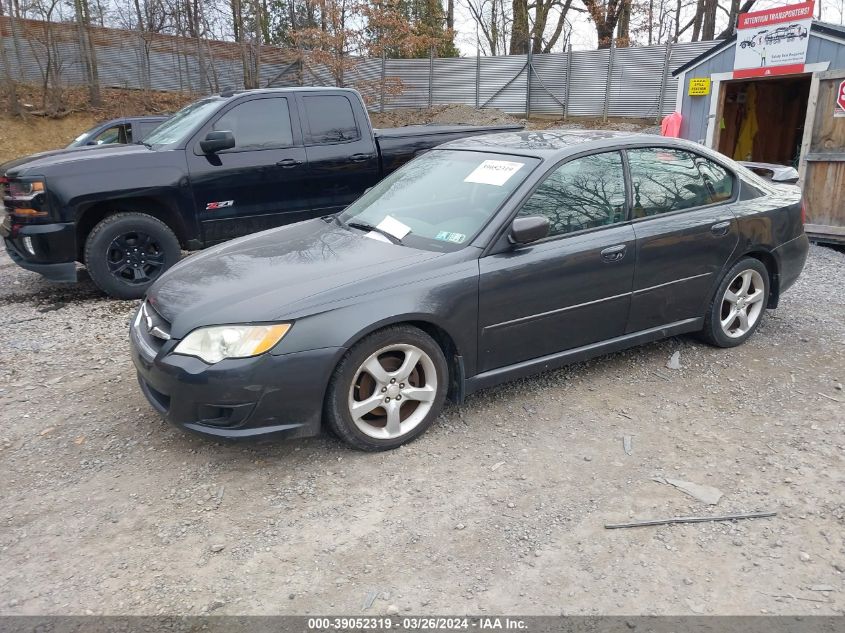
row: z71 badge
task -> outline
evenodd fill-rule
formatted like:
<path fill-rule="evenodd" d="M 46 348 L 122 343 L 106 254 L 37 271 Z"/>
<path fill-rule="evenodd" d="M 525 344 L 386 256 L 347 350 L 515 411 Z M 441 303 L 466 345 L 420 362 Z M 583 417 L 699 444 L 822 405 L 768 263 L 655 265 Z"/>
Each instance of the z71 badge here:
<path fill-rule="evenodd" d="M 234 202 L 232 199 L 227 201 L 221 201 L 211 202 L 207 203 L 205 210 L 207 211 L 211 210 L 215 210 L 225 208 L 232 207 Z"/>

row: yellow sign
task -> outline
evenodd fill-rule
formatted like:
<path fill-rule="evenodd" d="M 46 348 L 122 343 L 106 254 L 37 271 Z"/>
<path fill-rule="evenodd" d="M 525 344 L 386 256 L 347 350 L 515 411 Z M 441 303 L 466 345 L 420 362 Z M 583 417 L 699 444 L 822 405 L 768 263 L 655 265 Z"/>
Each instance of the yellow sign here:
<path fill-rule="evenodd" d="M 689 80 L 688 91 L 688 96 L 705 96 L 710 94 L 710 90 L 711 80 L 708 78 L 692 78 Z"/>

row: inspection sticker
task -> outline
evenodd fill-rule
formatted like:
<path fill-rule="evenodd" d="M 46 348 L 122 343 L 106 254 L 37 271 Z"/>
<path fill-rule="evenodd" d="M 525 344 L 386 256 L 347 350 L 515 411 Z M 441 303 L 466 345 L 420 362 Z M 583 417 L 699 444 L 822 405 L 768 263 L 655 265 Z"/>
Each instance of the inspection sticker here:
<path fill-rule="evenodd" d="M 504 185 L 524 164 L 519 162 L 496 160 L 485 160 L 463 180 L 465 182 L 487 184 L 498 186 Z"/>
<path fill-rule="evenodd" d="M 460 233 L 444 231 L 439 231 L 435 237 L 435 239 L 443 241 L 447 241 L 455 243 L 462 243 L 466 240 L 466 235 Z"/>

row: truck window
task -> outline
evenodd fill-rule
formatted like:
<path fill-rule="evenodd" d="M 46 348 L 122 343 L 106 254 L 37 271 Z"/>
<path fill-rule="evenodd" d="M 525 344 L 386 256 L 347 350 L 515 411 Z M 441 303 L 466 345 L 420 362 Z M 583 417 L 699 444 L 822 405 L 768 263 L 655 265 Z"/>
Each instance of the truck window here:
<path fill-rule="evenodd" d="M 234 151 L 243 150 L 253 150 L 292 146 L 293 142 L 292 130 L 288 105 L 286 98 L 275 97 L 250 100 L 235 106 L 213 124 L 212 129 L 216 131 L 232 131 L 236 144 Z"/>
<path fill-rule="evenodd" d="M 356 123 L 351 102 L 347 97 L 340 95 L 326 95 L 324 96 L 305 96 L 304 101 L 310 136 L 311 144 L 323 144 L 353 141 L 360 138 L 360 132 Z"/>

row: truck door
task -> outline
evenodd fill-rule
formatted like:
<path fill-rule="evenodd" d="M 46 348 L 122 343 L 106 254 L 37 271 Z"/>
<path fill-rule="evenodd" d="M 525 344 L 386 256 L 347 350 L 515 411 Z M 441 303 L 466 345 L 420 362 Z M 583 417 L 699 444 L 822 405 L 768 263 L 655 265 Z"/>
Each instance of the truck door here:
<path fill-rule="evenodd" d="M 304 91 L 298 94 L 309 169 L 309 187 L 314 215 L 324 215 L 341 211 L 380 179 L 379 157 L 372 131 L 362 106 L 353 102 L 348 93 L 340 92 L 332 93 Z"/>
<path fill-rule="evenodd" d="M 257 95 L 237 102 L 219 114 L 203 128 L 186 149 L 188 164 L 196 211 L 201 224 L 205 246 L 239 236 L 309 218 L 309 199 L 304 180 L 307 168 L 306 158 L 298 123 L 295 100 L 291 96 Z M 233 132 L 236 144 L 234 148 L 213 154 L 204 154 L 198 143 L 211 130 Z"/>

